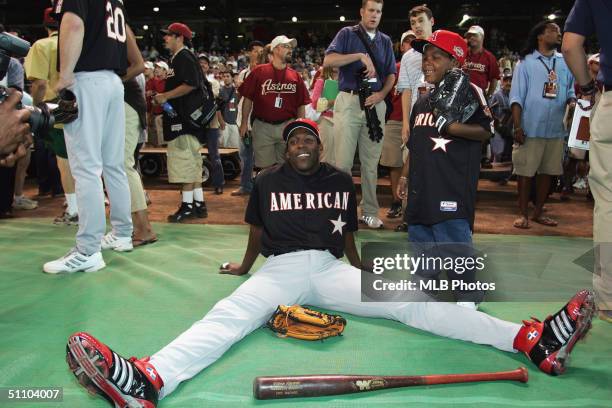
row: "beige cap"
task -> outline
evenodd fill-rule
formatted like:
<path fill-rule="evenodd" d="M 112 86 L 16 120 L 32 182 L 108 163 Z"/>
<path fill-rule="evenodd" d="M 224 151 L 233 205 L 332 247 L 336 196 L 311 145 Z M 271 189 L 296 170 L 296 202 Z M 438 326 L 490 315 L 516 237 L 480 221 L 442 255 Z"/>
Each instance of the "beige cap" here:
<path fill-rule="evenodd" d="M 405 38 L 408 36 L 412 36 L 414 40 L 415 38 L 416 40 L 416 35 L 413 30 L 409 30 L 405 32 L 401 35 L 401 37 L 400 44 L 404 42 Z"/>
<path fill-rule="evenodd" d="M 467 34 L 473 34 L 480 35 L 483 39 L 485 34 L 484 31 L 484 30 L 481 26 L 475 25 L 474 25 L 470 27 L 466 33 Z"/>
<path fill-rule="evenodd" d="M 284 35 L 281 35 L 274 38 L 271 43 L 271 49 L 273 49 L 280 45 L 285 44 L 290 44 L 294 49 L 297 45 L 297 40 L 294 38 L 290 39 Z"/>

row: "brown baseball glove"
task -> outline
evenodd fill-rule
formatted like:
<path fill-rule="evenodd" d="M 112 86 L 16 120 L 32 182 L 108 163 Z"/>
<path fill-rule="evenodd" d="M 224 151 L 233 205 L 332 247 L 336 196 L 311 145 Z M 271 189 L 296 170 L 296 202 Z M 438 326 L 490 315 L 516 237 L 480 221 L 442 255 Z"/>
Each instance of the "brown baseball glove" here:
<path fill-rule="evenodd" d="M 322 340 L 327 338 L 341 335 L 347 323 L 345 319 L 338 315 L 332 315 L 317 311 L 297 305 L 289 306 L 279 305 L 277 309 L 266 325 L 280 337 L 291 337 L 304 340 Z"/>

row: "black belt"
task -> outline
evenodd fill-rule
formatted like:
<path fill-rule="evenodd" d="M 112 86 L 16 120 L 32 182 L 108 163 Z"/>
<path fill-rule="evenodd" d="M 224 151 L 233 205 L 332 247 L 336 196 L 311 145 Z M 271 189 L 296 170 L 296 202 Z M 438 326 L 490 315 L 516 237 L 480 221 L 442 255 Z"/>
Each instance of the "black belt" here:
<path fill-rule="evenodd" d="M 273 256 L 278 256 L 290 253 L 300 252 L 305 251 L 316 250 L 321 251 L 325 251 L 330 250 L 327 248 L 297 248 L 293 249 L 290 249 L 278 251 L 272 253 Z"/>
<path fill-rule="evenodd" d="M 348 93 L 352 95 L 358 95 L 359 91 L 358 90 L 346 89 L 341 89 L 340 92 L 343 92 Z"/>
<path fill-rule="evenodd" d="M 292 120 L 292 118 L 287 119 L 278 121 L 271 121 L 265 120 L 257 117 L 253 119 L 256 120 L 269 124 L 276 125 L 282 124 L 288 121 Z"/>
<path fill-rule="evenodd" d="M 607 92 L 612 91 L 612 83 L 604 83 L 603 86 L 603 92 Z"/>

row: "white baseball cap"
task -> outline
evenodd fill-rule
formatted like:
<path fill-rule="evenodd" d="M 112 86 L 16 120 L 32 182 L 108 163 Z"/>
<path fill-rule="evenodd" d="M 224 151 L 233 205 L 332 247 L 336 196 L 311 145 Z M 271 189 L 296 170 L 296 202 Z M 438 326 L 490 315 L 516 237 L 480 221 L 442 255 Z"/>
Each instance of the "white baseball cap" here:
<path fill-rule="evenodd" d="M 290 44 L 294 49 L 297 45 L 297 40 L 294 38 L 290 39 L 284 35 L 281 35 L 274 38 L 271 43 L 271 49 L 273 49 L 280 45 L 285 44 Z"/>
<path fill-rule="evenodd" d="M 144 64 L 146 69 L 154 69 L 154 65 L 153 62 L 149 61 L 146 61 Z"/>
<path fill-rule="evenodd" d="M 466 35 L 469 34 L 473 34 L 480 35 L 483 39 L 485 34 L 483 27 L 477 25 L 474 25 L 470 27 L 466 33 Z"/>
<path fill-rule="evenodd" d="M 413 39 L 416 39 L 416 35 L 413 30 L 409 30 L 405 32 L 401 35 L 400 45 L 401 44 L 402 44 L 407 36 L 411 36 L 415 38 Z"/>
<path fill-rule="evenodd" d="M 154 64 L 157 66 L 164 69 L 165 70 L 169 70 L 169 67 L 167 63 L 163 61 L 158 61 Z"/>

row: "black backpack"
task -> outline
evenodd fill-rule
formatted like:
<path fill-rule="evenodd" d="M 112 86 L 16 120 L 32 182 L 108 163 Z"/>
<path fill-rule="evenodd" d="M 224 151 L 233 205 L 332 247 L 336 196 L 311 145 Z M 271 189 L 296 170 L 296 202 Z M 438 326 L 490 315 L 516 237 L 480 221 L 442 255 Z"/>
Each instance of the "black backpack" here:
<path fill-rule="evenodd" d="M 188 54 L 196 65 L 198 66 L 199 80 L 198 88 L 192 92 L 193 95 L 189 94 L 190 97 L 186 98 L 182 110 L 177 112 L 183 121 L 198 130 L 205 129 L 213 119 L 219 107 L 214 97 L 211 83 L 207 80 L 202 71 L 199 67 L 199 63 L 195 55 L 189 50 Z"/>

